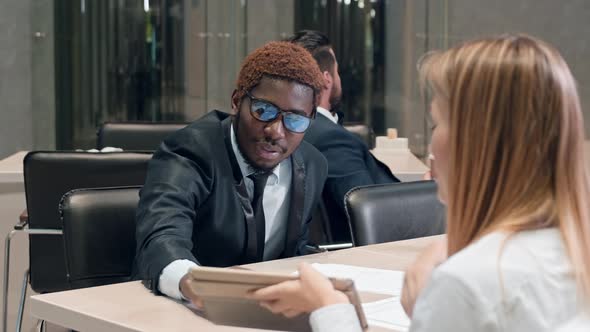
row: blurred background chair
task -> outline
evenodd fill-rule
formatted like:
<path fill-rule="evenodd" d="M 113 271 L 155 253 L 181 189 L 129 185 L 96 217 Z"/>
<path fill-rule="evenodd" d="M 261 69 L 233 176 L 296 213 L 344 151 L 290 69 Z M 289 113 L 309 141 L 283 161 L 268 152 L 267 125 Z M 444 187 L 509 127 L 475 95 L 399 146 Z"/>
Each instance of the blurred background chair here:
<path fill-rule="evenodd" d="M 29 281 L 34 292 L 43 293 L 70 289 L 71 285 L 67 280 L 64 256 L 64 245 L 62 235 L 62 226 L 59 210 L 59 204 L 63 195 L 73 189 L 144 185 L 148 162 L 151 158 L 151 153 L 129 152 L 98 153 L 54 151 L 38 151 L 28 153 L 24 160 L 24 176 L 27 213 L 6 237 L 5 247 L 3 324 L 6 331 L 7 303 L 8 301 L 10 242 L 15 233 L 22 232 L 29 234 L 29 269 L 24 275 L 17 324 L 18 331 L 22 320 L 22 312 L 26 295 L 26 285 Z"/>
<path fill-rule="evenodd" d="M 379 185 L 374 185 L 355 188 L 348 192 L 345 198 L 345 205 L 354 246 L 360 246 L 422 237 L 441 234 L 445 233 L 445 208 L 439 201 L 437 197 L 437 187 L 434 181 L 418 181 Z"/>
<path fill-rule="evenodd" d="M 309 242 L 308 249 L 312 252 L 321 252 L 344 249 L 352 247 L 352 243 L 346 243 L 334 242 L 332 235 L 332 231 L 329 216 L 323 200 L 320 200 L 312 216 L 314 222 L 311 223 L 309 231 L 308 244 Z"/>
<path fill-rule="evenodd" d="M 97 149 L 101 149 L 105 147 L 112 147 L 121 148 L 124 150 L 134 150 L 153 151 L 157 149 L 159 145 L 167 136 L 176 131 L 183 128 L 189 124 L 184 122 L 176 123 L 160 123 L 138 122 L 108 122 L 101 125 L 97 133 Z"/>
<path fill-rule="evenodd" d="M 60 205 L 61 218 L 63 225 L 63 232 L 67 278 L 72 288 L 90 287 L 128 281 L 131 277 L 133 260 L 135 255 L 135 214 L 139 199 L 139 193 L 140 187 L 115 187 L 111 188 L 87 189 L 79 189 L 71 191 L 65 194 Z"/>
<path fill-rule="evenodd" d="M 366 143 L 369 149 L 375 149 L 376 138 L 375 134 L 372 128 L 364 124 L 348 123 L 344 123 L 342 126 L 350 132 L 358 136 L 362 141 Z"/>

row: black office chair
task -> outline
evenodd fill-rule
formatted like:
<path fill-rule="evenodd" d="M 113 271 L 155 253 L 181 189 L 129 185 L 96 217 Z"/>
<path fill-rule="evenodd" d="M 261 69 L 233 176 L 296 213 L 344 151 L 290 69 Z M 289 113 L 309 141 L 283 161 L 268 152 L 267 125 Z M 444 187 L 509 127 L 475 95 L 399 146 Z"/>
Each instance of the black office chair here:
<path fill-rule="evenodd" d="M 157 149 L 160 144 L 167 136 L 176 131 L 183 128 L 189 124 L 184 122 L 174 123 L 159 123 L 137 122 L 108 122 L 103 124 L 97 133 L 97 148 L 101 149 L 105 147 L 112 147 L 121 148 L 124 150 L 136 150 L 153 151 Z"/>
<path fill-rule="evenodd" d="M 43 293 L 64 290 L 72 288 L 66 276 L 62 227 L 59 211 L 59 202 L 64 194 L 73 189 L 140 185 L 144 184 L 151 153 L 129 152 L 99 153 L 55 151 L 38 151 L 28 153 L 24 160 L 24 176 L 27 214 L 6 237 L 4 291 L 3 325 L 6 332 L 9 273 L 10 241 L 14 234 L 21 232 L 29 234 L 29 269 L 24 275 L 16 330 L 20 330 L 26 293 L 26 284 L 30 281 L 31 288 L 39 293 Z"/>
<path fill-rule="evenodd" d="M 372 128 L 364 124 L 350 123 L 344 123 L 342 126 L 350 132 L 358 136 L 362 141 L 366 143 L 369 149 L 374 149 L 376 142 L 376 137 L 374 132 Z"/>
<path fill-rule="evenodd" d="M 313 213 L 312 218 L 313 222 L 310 224 L 307 248 L 309 252 L 317 252 L 315 253 L 351 248 L 353 245 L 349 242 L 334 242 L 332 235 L 332 231 L 326 206 L 323 201 L 320 201 Z"/>
<path fill-rule="evenodd" d="M 441 234 L 445 233 L 445 210 L 443 205 L 438 201 L 435 181 L 418 181 L 416 182 L 404 182 L 391 184 L 363 186 L 350 190 L 345 197 L 345 204 L 354 246 L 360 246 L 409 239 Z"/>
<path fill-rule="evenodd" d="M 112 188 L 86 189 L 73 190 L 65 194 L 60 205 L 61 219 L 63 223 L 63 231 L 67 277 L 72 288 L 90 287 L 128 281 L 131 277 L 133 260 L 135 255 L 135 214 L 139 199 L 139 187 L 116 187 Z"/>

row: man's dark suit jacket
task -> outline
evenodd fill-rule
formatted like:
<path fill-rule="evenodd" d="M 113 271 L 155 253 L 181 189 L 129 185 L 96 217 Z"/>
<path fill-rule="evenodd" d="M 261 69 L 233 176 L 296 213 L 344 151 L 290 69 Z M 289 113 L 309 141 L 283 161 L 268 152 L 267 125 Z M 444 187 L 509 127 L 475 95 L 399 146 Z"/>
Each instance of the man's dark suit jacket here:
<path fill-rule="evenodd" d="M 252 208 L 240 168 L 231 147 L 230 126 L 233 117 L 225 113 L 214 111 L 167 138 L 155 153 L 149 164 L 146 182 L 140 194 L 136 225 L 137 253 L 135 263 L 135 278 L 144 279 L 147 287 L 157 292 L 159 277 L 163 268 L 176 259 L 188 259 L 200 265 L 223 267 L 245 263 L 245 254 L 248 241 L 247 221 L 254 221 Z M 312 212 L 319 201 L 327 173 L 326 159 L 311 145 L 303 141 L 291 156 L 292 168 L 291 198 L 284 252 L 281 257 L 287 257 L 304 254 Z"/>
<path fill-rule="evenodd" d="M 311 126 L 306 132 L 304 139 L 313 145 L 324 155 L 328 162 L 328 176 L 322 195 L 329 216 L 333 240 L 339 242 L 351 242 L 351 236 L 345 212 L 344 199 L 347 192 L 354 187 L 376 184 L 399 182 L 386 165 L 376 159 L 370 152 L 366 144 L 357 136 L 349 132 L 340 125 L 331 121 L 319 113 Z"/>

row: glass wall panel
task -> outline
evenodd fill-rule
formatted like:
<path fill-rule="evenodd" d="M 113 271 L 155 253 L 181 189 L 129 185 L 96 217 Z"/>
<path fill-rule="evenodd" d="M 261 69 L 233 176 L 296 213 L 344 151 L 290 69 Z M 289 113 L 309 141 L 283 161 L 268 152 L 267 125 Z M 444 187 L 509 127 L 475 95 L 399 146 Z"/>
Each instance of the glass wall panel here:
<path fill-rule="evenodd" d="M 325 32 L 333 43 L 340 67 L 343 88 L 342 109 L 346 122 L 360 122 L 370 125 L 378 135 L 383 135 L 387 128 L 397 128 L 401 136 L 408 137 L 413 151 L 420 156 L 425 155 L 428 138 L 424 115 L 425 107 L 416 85 L 416 59 L 429 48 L 430 21 L 443 21 L 431 13 L 429 0 L 298 0 L 296 4 L 296 29 L 313 29 Z"/>
<path fill-rule="evenodd" d="M 162 1 L 113 0 L 103 1 L 81 0 L 56 1 L 56 80 L 57 84 L 56 99 L 58 123 L 57 142 L 58 148 L 88 148 L 94 146 L 96 127 L 104 121 L 138 120 L 147 121 L 171 121 L 184 119 L 183 89 L 184 71 L 180 66 L 184 58 L 184 45 L 179 40 L 183 35 L 183 0 Z"/>
<path fill-rule="evenodd" d="M 332 40 L 339 63 L 343 87 L 342 109 L 348 122 L 359 122 L 371 125 L 377 134 L 384 134 L 387 128 L 397 128 L 401 136 L 409 137 L 411 150 L 419 156 L 426 156 L 430 133 L 425 121 L 426 103 L 417 86 L 416 62 L 426 52 L 433 49 L 443 49 L 469 38 L 505 32 L 526 32 L 547 40 L 561 50 L 578 80 L 583 104 L 588 106 L 590 95 L 590 65 L 584 56 L 590 53 L 590 44 L 585 42 L 590 26 L 586 23 L 590 10 L 586 0 L 555 1 L 549 0 L 265 0 L 54 0 L 56 133 L 58 148 L 85 148 L 94 146 L 96 126 L 105 121 L 128 120 L 155 121 L 191 121 L 214 109 L 229 110 L 231 93 L 241 62 L 247 53 L 268 41 L 282 39 L 301 29 L 315 29 L 325 32 Z M 46 119 L 46 112 L 36 117 Z"/>
<path fill-rule="evenodd" d="M 293 33 L 293 0 L 64 0 L 55 2 L 55 23 L 57 147 L 64 149 L 94 147 L 96 128 L 104 121 L 192 121 L 214 108 L 229 111 L 231 94 L 241 62 L 247 53 L 266 42 L 283 38 Z"/>

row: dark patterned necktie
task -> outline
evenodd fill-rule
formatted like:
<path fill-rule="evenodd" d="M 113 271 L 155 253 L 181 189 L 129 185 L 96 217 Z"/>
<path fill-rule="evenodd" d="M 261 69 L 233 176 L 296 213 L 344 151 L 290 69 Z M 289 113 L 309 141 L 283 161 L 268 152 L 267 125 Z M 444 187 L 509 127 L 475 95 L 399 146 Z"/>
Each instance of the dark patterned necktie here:
<path fill-rule="evenodd" d="M 254 183 L 254 192 L 252 201 L 252 205 L 256 228 L 257 257 L 257 261 L 262 261 L 263 259 L 265 236 L 265 218 L 263 206 L 263 199 L 264 191 L 267 181 L 267 180 L 271 173 L 267 172 L 263 173 L 255 173 L 248 176 Z"/>

